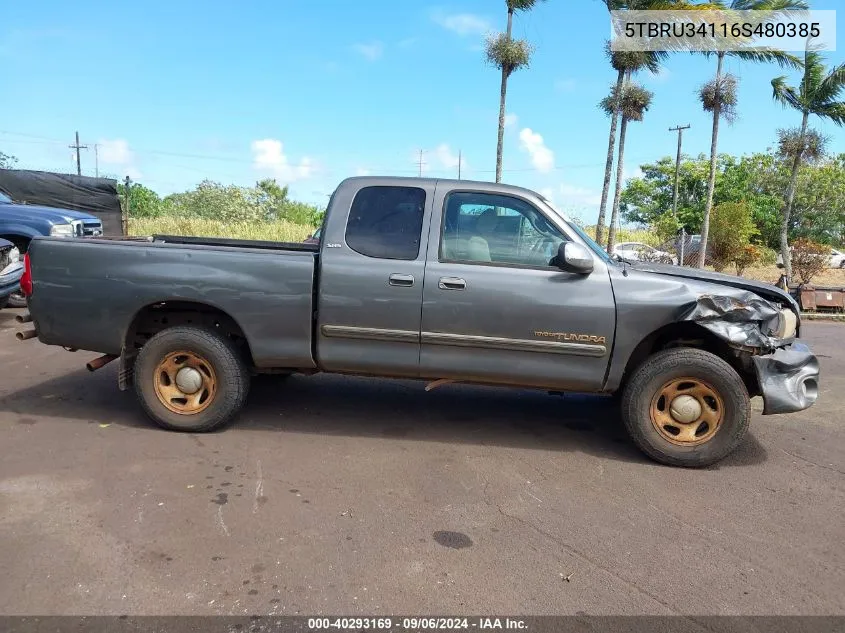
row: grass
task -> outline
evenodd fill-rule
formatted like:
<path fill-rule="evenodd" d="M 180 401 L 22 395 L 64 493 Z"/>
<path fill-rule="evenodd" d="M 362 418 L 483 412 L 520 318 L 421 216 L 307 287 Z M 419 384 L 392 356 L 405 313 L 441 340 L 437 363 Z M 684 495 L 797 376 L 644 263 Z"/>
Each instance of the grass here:
<path fill-rule="evenodd" d="M 226 222 L 197 218 L 183 218 L 163 216 L 156 218 L 130 218 L 128 227 L 130 236 L 147 236 L 155 234 L 164 234 L 185 236 L 224 237 L 238 239 L 265 240 L 287 242 L 300 242 L 315 230 L 312 227 L 283 220 L 261 223 L 248 221 L 240 222 Z"/>
<path fill-rule="evenodd" d="M 634 242 L 643 243 L 655 247 L 659 246 L 659 241 L 656 233 L 647 229 L 627 229 L 621 228 L 616 232 L 615 243 L 628 242 Z M 584 231 L 595 240 L 595 225 L 584 227 Z M 607 238 L 607 227 L 605 227 L 605 241 Z"/>

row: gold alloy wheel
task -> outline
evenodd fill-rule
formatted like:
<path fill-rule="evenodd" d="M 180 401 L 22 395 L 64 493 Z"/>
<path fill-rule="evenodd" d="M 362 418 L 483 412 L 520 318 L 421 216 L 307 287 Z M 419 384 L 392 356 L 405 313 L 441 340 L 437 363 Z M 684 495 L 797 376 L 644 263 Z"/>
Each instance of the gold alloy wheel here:
<path fill-rule="evenodd" d="M 196 353 L 188 351 L 176 351 L 168 354 L 157 364 L 154 376 L 155 392 L 160 402 L 169 410 L 178 414 L 191 415 L 199 413 L 207 408 L 213 401 L 217 385 L 215 373 L 210 363 Z"/>
<path fill-rule="evenodd" d="M 724 418 L 724 403 L 717 391 L 706 383 L 696 378 L 683 377 L 674 379 L 664 384 L 656 393 L 651 402 L 650 409 L 650 419 L 656 431 L 666 440 L 676 445 L 691 446 L 702 444 L 713 438 Z"/>

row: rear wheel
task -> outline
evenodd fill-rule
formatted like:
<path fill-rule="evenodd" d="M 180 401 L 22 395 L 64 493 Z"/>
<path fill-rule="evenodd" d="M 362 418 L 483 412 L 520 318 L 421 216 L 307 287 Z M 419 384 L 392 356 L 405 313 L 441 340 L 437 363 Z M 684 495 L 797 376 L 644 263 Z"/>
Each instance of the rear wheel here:
<path fill-rule="evenodd" d="M 134 367 L 134 380 L 136 392 L 146 413 L 159 425 L 170 430 L 197 432 L 210 431 L 230 421 L 244 405 L 249 386 L 249 373 L 239 352 L 231 340 L 213 331 L 194 327 L 179 326 L 166 329 L 153 336 L 140 351 Z"/>
<path fill-rule="evenodd" d="M 8 307 L 15 308 L 27 308 L 27 300 L 25 294 L 24 296 L 22 292 L 18 291 L 11 294 L 8 298 Z"/>
<path fill-rule="evenodd" d="M 632 375 L 625 388 L 622 400 L 622 414 L 625 425 L 632 439 L 643 452 L 660 463 L 686 467 L 703 467 L 716 463 L 735 450 L 745 436 L 750 418 L 750 400 L 742 379 L 731 366 L 717 356 L 701 350 L 680 348 L 660 352 L 647 359 Z"/>
<path fill-rule="evenodd" d="M 15 308 L 24 308 L 28 307 L 26 296 L 20 290 L 9 295 L 8 307 Z M 18 237 L 10 239 L 18 249 L 21 257 L 27 252 L 30 240 Z"/>

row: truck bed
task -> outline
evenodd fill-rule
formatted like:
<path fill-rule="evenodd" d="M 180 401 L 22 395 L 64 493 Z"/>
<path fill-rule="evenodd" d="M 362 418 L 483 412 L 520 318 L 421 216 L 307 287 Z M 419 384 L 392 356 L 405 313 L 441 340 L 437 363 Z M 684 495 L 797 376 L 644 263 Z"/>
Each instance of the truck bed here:
<path fill-rule="evenodd" d="M 312 245 L 203 238 L 158 236 L 154 241 L 45 238 L 34 238 L 30 246 L 33 287 L 30 306 L 37 318 L 36 329 L 41 342 L 109 354 L 119 354 L 136 319 L 144 310 L 163 302 L 185 306 L 205 306 L 221 311 L 237 323 L 249 344 L 256 367 L 314 367 L 311 350 L 313 297 L 317 247 Z"/>

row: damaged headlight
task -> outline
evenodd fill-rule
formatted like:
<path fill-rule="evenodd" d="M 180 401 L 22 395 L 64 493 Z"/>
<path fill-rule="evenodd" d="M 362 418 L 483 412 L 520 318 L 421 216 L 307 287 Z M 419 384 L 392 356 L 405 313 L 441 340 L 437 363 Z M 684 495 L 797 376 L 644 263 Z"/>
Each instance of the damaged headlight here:
<path fill-rule="evenodd" d="M 772 332 L 772 336 L 782 339 L 789 339 L 795 337 L 797 330 L 798 317 L 791 309 L 785 308 L 779 311 L 779 316 L 778 321 Z"/>

